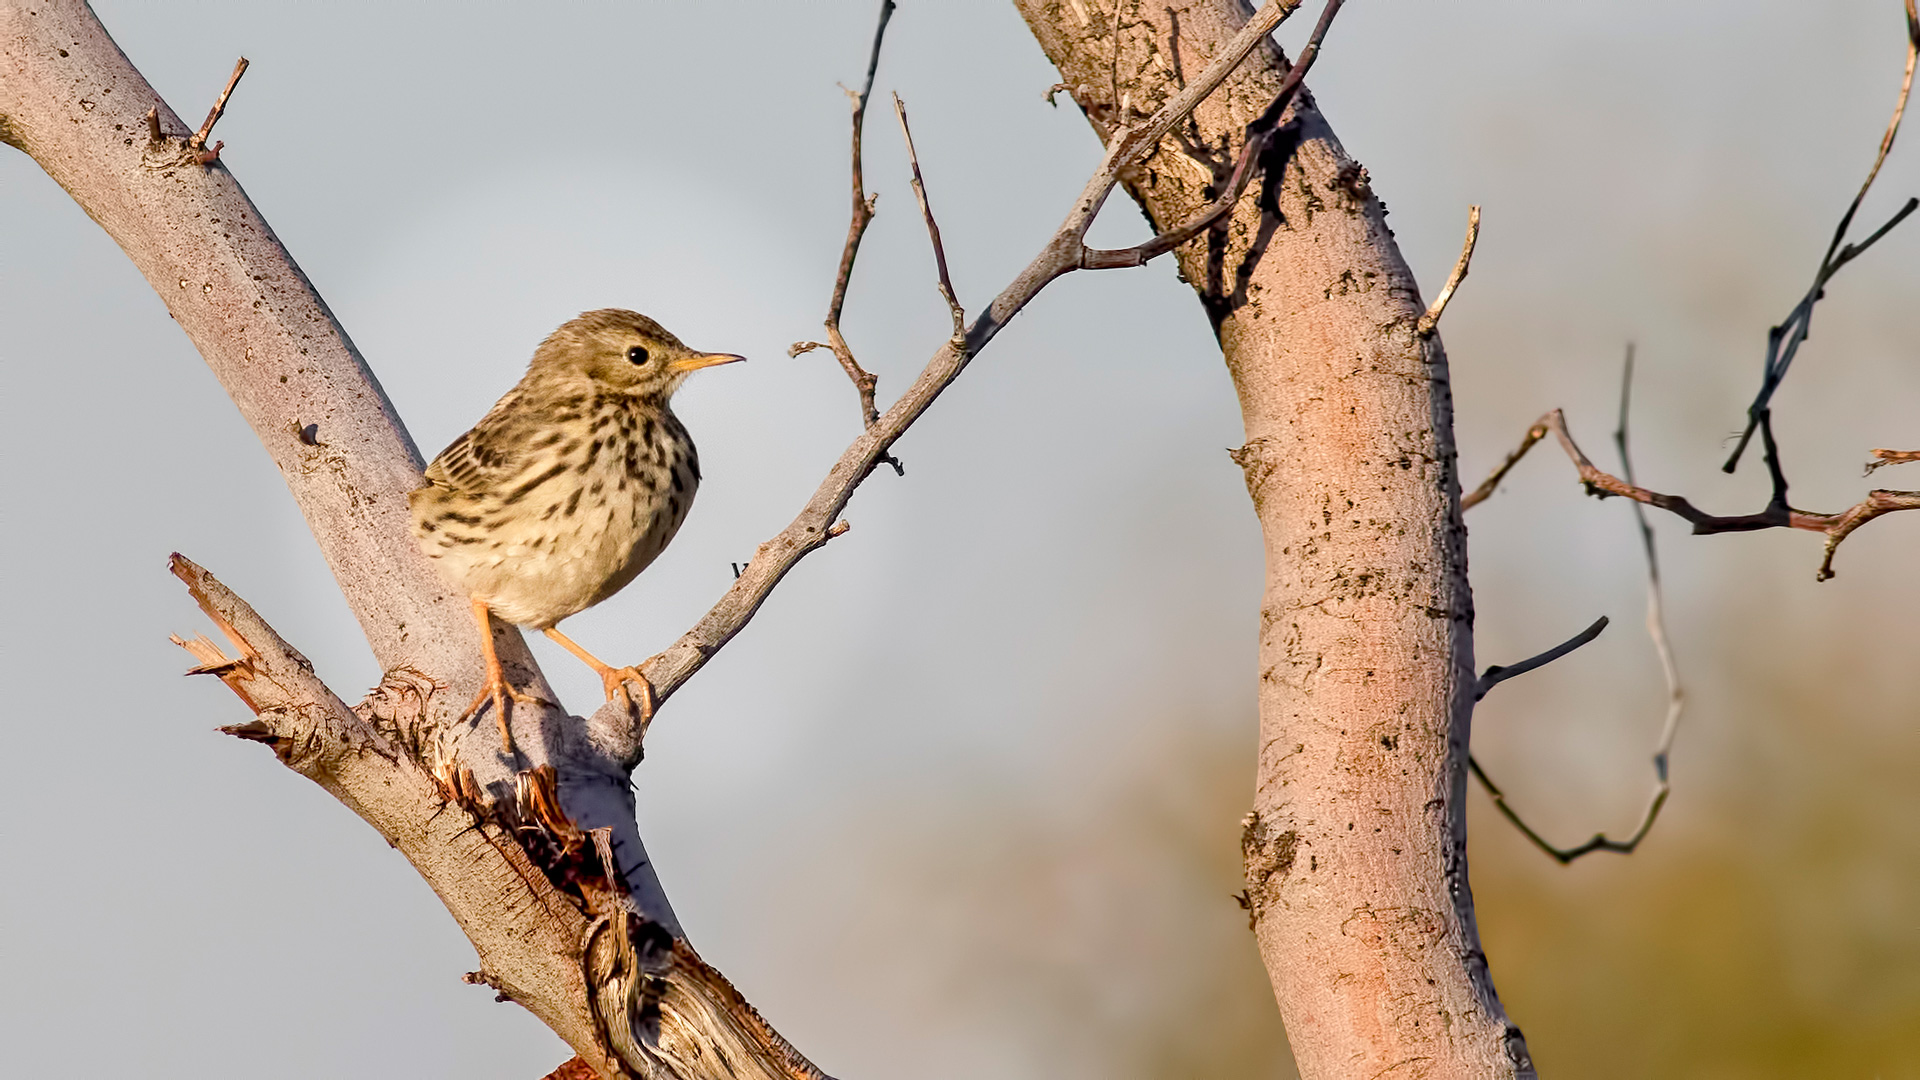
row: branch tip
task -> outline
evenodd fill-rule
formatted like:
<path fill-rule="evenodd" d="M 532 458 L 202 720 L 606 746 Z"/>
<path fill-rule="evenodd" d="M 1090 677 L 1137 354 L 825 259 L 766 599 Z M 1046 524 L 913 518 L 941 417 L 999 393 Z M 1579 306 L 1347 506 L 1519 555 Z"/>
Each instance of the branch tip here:
<path fill-rule="evenodd" d="M 1869 475 L 1874 471 L 1885 466 L 1920 461 L 1920 450 L 1902 451 L 1883 448 L 1876 448 L 1870 451 L 1875 459 L 1866 464 L 1863 475 Z"/>
<path fill-rule="evenodd" d="M 1521 441 L 1477 488 L 1462 497 L 1461 508 L 1463 512 L 1483 502 L 1494 494 L 1499 484 L 1535 444 L 1548 433 L 1548 426 L 1544 419 L 1534 423 L 1528 430 Z"/>
<path fill-rule="evenodd" d="M 950 340 L 956 348 L 964 348 L 966 337 L 964 310 L 957 300 L 951 282 L 939 228 L 931 209 L 903 101 L 897 93 L 892 94 L 896 114 L 909 157 L 911 176 L 910 185 L 921 209 L 936 261 L 938 276 L 937 288 L 948 306 L 953 325 Z"/>
<path fill-rule="evenodd" d="M 1475 684 L 1474 701 L 1479 702 L 1498 684 L 1546 665 L 1591 642 L 1609 625 L 1609 617 L 1602 616 L 1573 637 L 1550 649 L 1510 666 L 1489 666 Z"/>
<path fill-rule="evenodd" d="M 1462 251 L 1444 286 L 1429 308 L 1418 320 L 1416 326 L 1417 333 L 1424 338 L 1433 334 L 1453 294 L 1466 277 L 1477 241 L 1480 219 L 1480 205 L 1470 205 L 1467 231 Z"/>
<path fill-rule="evenodd" d="M 1920 206 L 1920 199 L 1911 198 L 1884 224 L 1859 243 L 1845 243 L 1845 238 L 1894 143 L 1909 99 L 1920 52 L 1920 19 L 1916 18 L 1914 0 L 1906 0 L 1907 28 L 1907 52 L 1901 88 L 1890 119 L 1869 172 L 1837 226 L 1809 288 L 1784 321 L 1770 331 L 1761 387 L 1747 410 L 1748 422 L 1722 470 L 1733 474 L 1773 397 L 1808 334 L 1813 307 L 1824 295 L 1827 284 L 1840 268 L 1860 255 Z"/>
<path fill-rule="evenodd" d="M 187 141 L 187 150 L 198 152 L 204 147 L 215 125 L 223 114 L 231 94 L 250 63 L 243 55 L 238 60 L 232 73 L 201 126 Z M 222 144 L 216 143 L 212 150 L 204 154 L 196 154 L 196 159 L 205 164 L 217 158 Z M 152 128 L 157 131 L 157 120 Z"/>

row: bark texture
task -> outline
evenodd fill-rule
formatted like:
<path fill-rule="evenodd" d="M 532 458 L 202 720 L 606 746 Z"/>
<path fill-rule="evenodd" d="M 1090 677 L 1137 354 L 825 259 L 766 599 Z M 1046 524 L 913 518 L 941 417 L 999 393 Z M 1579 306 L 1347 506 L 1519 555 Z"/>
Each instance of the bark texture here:
<path fill-rule="evenodd" d="M 1265 536 L 1267 575 L 1260 630 L 1260 741 L 1256 792 L 1242 839 L 1255 932 L 1302 1075 L 1309 1078 L 1532 1076 L 1526 1045 L 1497 1000 L 1477 935 L 1466 867 L 1464 805 L 1473 670 L 1472 617 L 1445 357 L 1438 338 L 1416 333 L 1423 305 L 1363 169 L 1347 155 L 1309 97 L 1301 97 L 1231 221 L 1177 251 L 1180 268 L 1212 319 L 1243 410 L 1247 443 L 1235 452 Z M 1167 7 L 1115 1 L 1014 0 L 1102 140 L 1174 94 L 1248 19 L 1241 0 L 1190 0 Z M 1122 180 L 1158 230 L 1182 220 L 1211 199 L 1232 165 L 1244 128 L 1270 101 L 1289 64 L 1270 42 Z"/>

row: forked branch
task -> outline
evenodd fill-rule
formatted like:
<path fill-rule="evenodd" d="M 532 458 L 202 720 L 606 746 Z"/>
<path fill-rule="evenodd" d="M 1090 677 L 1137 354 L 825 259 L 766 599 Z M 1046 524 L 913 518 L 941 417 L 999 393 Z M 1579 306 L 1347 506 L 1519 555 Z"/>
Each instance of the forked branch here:
<path fill-rule="evenodd" d="M 1815 577 L 1823 582 L 1836 575 L 1831 566 L 1839 545 L 1852 533 L 1874 519 L 1897 511 L 1920 509 L 1920 491 L 1873 489 L 1859 504 L 1831 514 L 1797 510 L 1786 501 L 1787 488 L 1767 414 L 1762 414 L 1759 429 L 1774 488 L 1768 506 L 1755 514 L 1715 515 L 1698 509 L 1686 497 L 1655 492 L 1597 468 L 1571 438 L 1561 410 L 1555 409 L 1534 422 L 1520 444 L 1481 485 L 1462 499 L 1463 509 L 1477 505 L 1491 495 L 1499 482 L 1540 438 L 1551 431 L 1576 468 L 1582 484 L 1596 497 L 1618 496 L 1671 512 L 1689 522 L 1695 535 L 1787 528 L 1822 533 L 1826 538 L 1822 562 Z M 1891 455 L 1868 468 L 1910 459 L 1908 452 L 1875 451 L 1877 455 Z"/>
<path fill-rule="evenodd" d="M 659 702 L 664 702 L 747 624 L 780 581 L 803 557 L 827 543 L 828 531 L 858 487 L 906 431 L 999 331 L 1053 279 L 1089 266 L 1084 236 L 1125 168 L 1146 155 L 1169 130 L 1217 88 L 1233 70 L 1299 4 L 1299 0 L 1268 0 L 1200 76 L 1138 127 L 1115 131 L 1101 162 L 1057 230 L 1026 268 L 975 318 L 962 339 L 944 342 L 912 386 L 846 449 L 797 517 L 779 534 L 761 545 L 727 592 L 693 628 L 643 667 Z M 1329 0 L 1313 40 L 1260 120 L 1275 122 L 1295 93 L 1341 0 Z M 1170 243 L 1142 256 L 1141 261 L 1172 249 Z"/>
<path fill-rule="evenodd" d="M 1840 269 L 1873 245 L 1920 206 L 1920 198 L 1909 198 L 1889 220 L 1858 243 L 1845 242 L 1855 217 L 1894 144 L 1912 88 L 1916 67 L 1920 59 L 1920 11 L 1916 11 L 1916 0 L 1905 0 L 1907 47 L 1903 79 L 1893 112 L 1868 174 L 1839 223 L 1817 269 L 1811 286 L 1782 323 L 1770 329 L 1761 386 L 1748 411 L 1748 424 L 1722 470 L 1733 473 L 1754 433 L 1764 422 L 1772 398 L 1809 333 L 1813 308 L 1823 296 L 1828 283 Z"/>
<path fill-rule="evenodd" d="M 1183 222 L 1138 245 L 1122 249 L 1094 249 L 1080 246 L 1079 269 L 1109 269 L 1137 267 L 1190 241 L 1227 218 L 1250 183 L 1259 162 L 1320 51 L 1325 35 L 1344 0 L 1328 0 L 1318 24 L 1264 112 L 1248 125 L 1240 153 L 1221 195 Z M 1126 128 L 1124 114 L 1110 145 L 1116 147 L 1138 137 Z M 1270 3 L 1267 8 L 1286 8 L 1274 17 L 1276 27 L 1300 2 Z M 1198 103 L 1198 99 L 1171 122 L 1176 124 Z M 1161 129 L 1146 146 L 1155 144 L 1167 129 Z M 1218 66 L 1218 60 L 1202 78 L 1202 83 Z M 1184 93 L 1168 105 L 1177 104 Z"/>
<path fill-rule="evenodd" d="M 1834 513 L 1818 513 L 1793 509 L 1786 499 L 1786 485 L 1771 431 L 1770 417 L 1763 411 L 1759 424 L 1765 455 L 1775 485 L 1768 507 L 1755 514 L 1717 516 L 1700 510 L 1683 497 L 1655 492 L 1597 469 L 1573 441 L 1560 410 L 1555 410 L 1541 420 L 1553 431 L 1591 494 L 1601 497 L 1616 495 L 1666 510 L 1688 521 L 1697 535 L 1779 528 L 1788 528 L 1821 533 L 1827 537 L 1823 559 L 1816 576 L 1820 581 L 1834 577 L 1832 563 L 1839 544 L 1864 524 L 1888 513 L 1920 508 L 1920 491 L 1874 489 L 1856 506 Z"/>
<path fill-rule="evenodd" d="M 895 8 L 894 0 L 882 0 L 864 82 L 859 93 L 847 91 L 852 102 L 851 171 L 852 213 L 825 322 L 827 343 L 807 341 L 795 342 L 788 351 L 791 358 L 819 348 L 827 348 L 834 354 L 857 390 L 863 426 L 870 427 L 879 419 L 876 404 L 877 377 L 860 366 L 840 329 L 841 316 L 860 245 L 874 214 L 877 195 L 869 196 L 863 186 L 863 132 L 865 112 L 876 74 L 886 30 Z M 888 457 L 888 462 L 899 472 L 900 464 Z"/>

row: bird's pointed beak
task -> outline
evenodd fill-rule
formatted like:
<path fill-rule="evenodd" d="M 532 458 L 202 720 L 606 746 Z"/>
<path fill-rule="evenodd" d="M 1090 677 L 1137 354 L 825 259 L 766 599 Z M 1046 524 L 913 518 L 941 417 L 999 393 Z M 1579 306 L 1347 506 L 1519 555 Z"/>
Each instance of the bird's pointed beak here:
<path fill-rule="evenodd" d="M 704 368 L 746 360 L 746 357 L 735 354 L 695 354 L 671 362 L 670 367 L 674 372 L 681 373 L 690 372 Z"/>

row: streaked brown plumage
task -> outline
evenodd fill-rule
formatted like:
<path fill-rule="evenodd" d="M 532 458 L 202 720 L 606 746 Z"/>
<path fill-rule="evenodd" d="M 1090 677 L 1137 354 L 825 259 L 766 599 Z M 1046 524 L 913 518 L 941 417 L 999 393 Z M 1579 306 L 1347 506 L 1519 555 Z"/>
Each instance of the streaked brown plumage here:
<path fill-rule="evenodd" d="M 652 713 L 651 689 L 636 668 L 608 666 L 556 630 L 555 623 L 615 594 L 658 556 L 683 522 L 701 478 L 694 444 L 668 405 L 671 395 L 692 371 L 743 357 L 695 352 L 646 316 L 619 309 L 589 311 L 561 326 L 540 344 L 524 377 L 470 430 L 447 447 L 426 469 L 427 484 L 409 494 L 416 539 L 443 575 L 470 596 L 481 629 L 488 679 L 462 718 L 473 716 L 491 698 L 506 751 L 513 751 L 507 720 L 508 698 L 535 701 L 507 683 L 493 649 L 489 613 L 545 633 L 600 673 L 609 700 L 630 681 L 640 686 L 642 716 Z"/>

